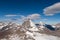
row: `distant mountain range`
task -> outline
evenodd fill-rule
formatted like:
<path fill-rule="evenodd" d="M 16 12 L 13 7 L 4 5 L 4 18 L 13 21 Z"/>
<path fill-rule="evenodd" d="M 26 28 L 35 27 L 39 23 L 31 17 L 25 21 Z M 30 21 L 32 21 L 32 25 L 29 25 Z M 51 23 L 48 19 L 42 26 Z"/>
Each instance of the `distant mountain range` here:
<path fill-rule="evenodd" d="M 55 24 L 55 26 L 60 27 L 60 23 L 56 23 L 58 24 Z"/>
<path fill-rule="evenodd" d="M 41 22 L 37 24 L 33 22 L 31 22 L 33 21 L 29 19 L 25 21 L 24 21 L 22 25 L 19 25 L 15 23 L 10 22 L 8 23 L 4 23 L 0 22 L 0 28 L 1 26 L 0 31 L 0 40 L 4 40 L 6 39 L 7 40 L 16 40 L 16 38 L 19 38 L 17 40 L 47 40 L 48 37 L 48 40 L 50 40 L 50 36 L 51 38 L 51 40 L 60 40 L 60 25 L 59 24 L 53 25 L 46 24 L 42 22 Z M 55 39 L 52 38 L 57 38 Z M 16 35 L 17 37 L 15 37 Z M 42 35 L 44 36 L 41 36 Z M 12 37 L 11 38 L 11 36 L 12 36 Z M 4 39 L 4 38 L 5 38 L 5 39 Z"/>

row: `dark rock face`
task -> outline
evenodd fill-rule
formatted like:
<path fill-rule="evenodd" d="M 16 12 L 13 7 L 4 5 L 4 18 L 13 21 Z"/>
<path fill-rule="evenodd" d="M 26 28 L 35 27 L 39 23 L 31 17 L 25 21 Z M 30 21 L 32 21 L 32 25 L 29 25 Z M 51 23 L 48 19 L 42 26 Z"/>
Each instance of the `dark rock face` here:
<path fill-rule="evenodd" d="M 55 31 L 55 27 L 54 29 L 51 25 L 47 25 L 47 24 L 44 26 L 50 30 Z"/>

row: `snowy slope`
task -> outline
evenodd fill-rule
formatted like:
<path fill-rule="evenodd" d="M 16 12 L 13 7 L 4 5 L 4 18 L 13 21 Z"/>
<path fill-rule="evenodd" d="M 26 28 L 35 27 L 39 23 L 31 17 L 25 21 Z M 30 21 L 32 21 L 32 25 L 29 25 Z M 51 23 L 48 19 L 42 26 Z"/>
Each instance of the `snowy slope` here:
<path fill-rule="evenodd" d="M 29 28 L 29 30 L 34 31 L 38 31 L 38 29 L 34 23 L 30 20 L 29 19 L 30 24 L 29 25 L 33 28 Z"/>
<path fill-rule="evenodd" d="M 58 37 L 49 35 L 43 34 L 36 32 L 30 33 L 32 32 L 27 32 L 25 33 L 29 36 L 30 35 L 33 39 L 38 40 L 60 40 L 60 38 Z"/>
<path fill-rule="evenodd" d="M 59 37 L 51 36 L 45 34 L 35 33 L 36 36 L 35 37 L 34 36 L 35 40 L 60 40 L 60 38 Z"/>

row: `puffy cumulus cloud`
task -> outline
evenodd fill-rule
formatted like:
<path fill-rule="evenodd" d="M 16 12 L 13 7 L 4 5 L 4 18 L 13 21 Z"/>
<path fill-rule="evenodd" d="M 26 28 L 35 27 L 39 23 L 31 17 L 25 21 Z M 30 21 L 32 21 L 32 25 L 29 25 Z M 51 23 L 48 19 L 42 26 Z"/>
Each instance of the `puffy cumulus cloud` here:
<path fill-rule="evenodd" d="M 45 8 L 43 11 L 45 11 L 43 13 L 48 16 L 51 16 L 55 14 L 60 13 L 60 2 L 56 3 L 50 6 Z"/>
<path fill-rule="evenodd" d="M 33 20 L 34 19 L 39 19 L 40 18 L 40 14 L 31 14 L 33 15 L 28 15 L 27 18 L 29 18 Z"/>
<path fill-rule="evenodd" d="M 22 20 L 26 20 L 29 19 L 33 20 L 40 19 L 40 14 L 36 14 L 38 13 L 34 14 L 33 14 L 25 16 L 21 15 Z"/>

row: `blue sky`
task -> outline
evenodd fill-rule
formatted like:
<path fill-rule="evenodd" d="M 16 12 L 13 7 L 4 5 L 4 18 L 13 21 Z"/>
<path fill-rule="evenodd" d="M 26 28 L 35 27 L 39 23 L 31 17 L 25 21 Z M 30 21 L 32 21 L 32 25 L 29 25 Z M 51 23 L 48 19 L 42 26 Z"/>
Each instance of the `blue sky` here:
<path fill-rule="evenodd" d="M 41 15 L 39 20 L 38 21 L 36 20 L 35 22 L 43 21 L 44 22 L 51 24 L 59 23 L 60 22 L 60 18 L 58 17 L 60 17 L 60 13 L 55 14 L 51 16 L 47 16 L 44 14 L 44 10 L 45 8 L 50 6 L 56 3 L 60 2 L 59 0 L 0 0 L 0 21 L 5 21 L 5 19 L 10 19 L 8 18 L 12 19 L 11 18 L 15 20 L 16 19 L 22 18 L 20 16 L 8 17 L 4 16 L 7 15 L 24 15 L 25 16 L 37 13 L 37 14 Z"/>

